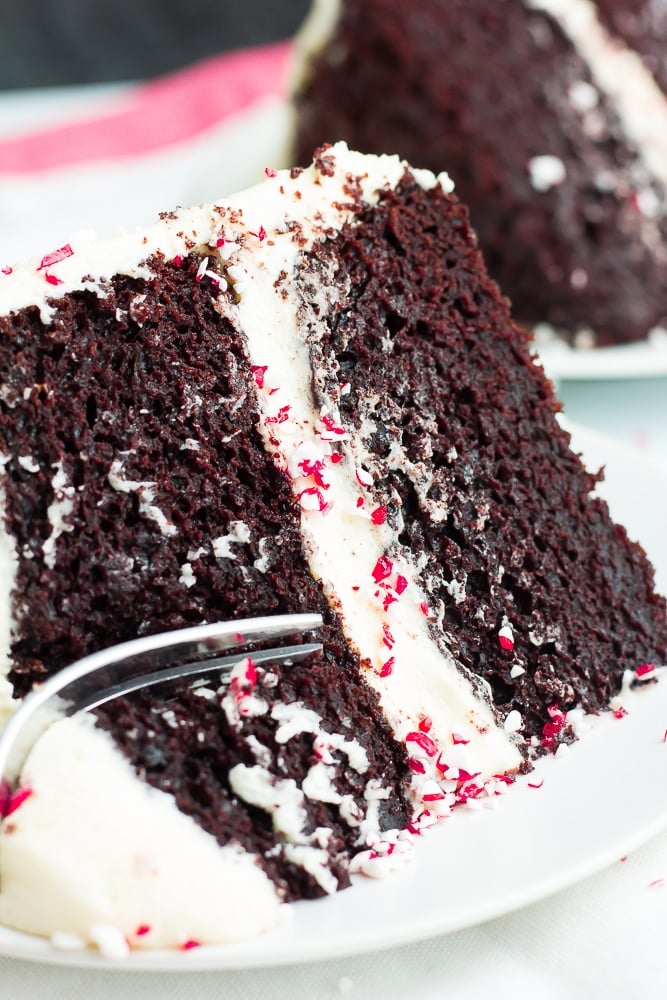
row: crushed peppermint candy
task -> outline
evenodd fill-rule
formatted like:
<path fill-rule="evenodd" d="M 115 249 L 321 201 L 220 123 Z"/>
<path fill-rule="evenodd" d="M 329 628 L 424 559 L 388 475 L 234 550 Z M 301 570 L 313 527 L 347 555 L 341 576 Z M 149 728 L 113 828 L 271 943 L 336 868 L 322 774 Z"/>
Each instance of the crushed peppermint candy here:
<path fill-rule="evenodd" d="M 373 481 L 373 478 L 369 472 L 361 467 L 357 467 L 355 471 L 356 477 L 360 485 L 368 487 L 372 485 Z"/>
<path fill-rule="evenodd" d="M 386 647 L 390 650 L 392 649 L 395 643 L 394 637 L 388 624 L 384 622 L 383 627 L 383 642 Z"/>
<path fill-rule="evenodd" d="M 287 472 L 292 479 L 303 477 L 308 478 L 316 473 L 323 478 L 325 461 L 328 456 L 325 448 L 313 442 L 303 441 L 292 450 L 287 461 Z"/>
<path fill-rule="evenodd" d="M 202 258 L 195 276 L 195 282 L 201 282 L 201 281 L 207 272 L 209 261 L 209 256 Z"/>
<path fill-rule="evenodd" d="M 277 176 L 277 171 L 273 168 L 269 167 L 265 167 L 264 170 L 265 176 L 268 178 L 273 178 Z"/>
<path fill-rule="evenodd" d="M 453 771 L 457 771 L 456 780 L 462 783 L 466 783 L 471 782 L 480 775 L 481 772 L 474 772 L 472 773 L 463 768 L 459 768 L 457 769 L 452 769 Z"/>
<path fill-rule="evenodd" d="M 542 729 L 542 737 L 541 741 L 542 745 L 548 749 L 555 749 L 556 745 L 556 737 L 564 727 L 567 721 L 565 713 L 556 706 L 549 706 L 547 710 L 552 722 L 545 724 Z"/>
<path fill-rule="evenodd" d="M 18 810 L 23 803 L 33 794 L 32 787 L 26 786 L 20 787 L 13 791 L 8 781 L 4 780 L 0 783 L 0 819 L 4 819 L 8 817 Z"/>
<path fill-rule="evenodd" d="M 274 424 L 280 424 L 286 422 L 289 418 L 289 412 L 291 408 L 290 403 L 280 407 L 277 414 L 273 416 L 268 416 L 263 419 L 266 425 Z"/>
<path fill-rule="evenodd" d="M 393 673 L 395 662 L 395 657 L 392 656 L 383 663 L 378 672 L 379 676 L 382 678 L 389 676 Z"/>
<path fill-rule="evenodd" d="M 251 371 L 258 389 L 264 388 L 265 382 L 265 376 L 268 369 L 268 366 L 251 365 Z"/>
<path fill-rule="evenodd" d="M 523 722 L 521 714 L 518 710 L 514 709 L 507 715 L 504 721 L 504 728 L 506 732 L 511 733 L 517 732 L 522 728 Z"/>
<path fill-rule="evenodd" d="M 181 946 L 181 951 L 189 951 L 201 947 L 201 943 L 194 939 L 187 939 Z"/>
<path fill-rule="evenodd" d="M 325 475 L 325 465 L 323 459 L 311 460 L 307 458 L 298 463 L 300 474 L 305 478 L 313 478 L 318 486 L 324 489 L 330 489 L 330 484 Z"/>
<path fill-rule="evenodd" d="M 387 508 L 383 504 L 371 511 L 370 517 L 371 521 L 374 525 L 379 526 L 385 523 L 387 518 Z"/>
<path fill-rule="evenodd" d="M 13 273 L 13 269 L 10 265 L 5 265 L 0 269 L 2 274 L 7 275 L 7 276 Z"/>
<path fill-rule="evenodd" d="M 49 272 L 45 272 L 44 276 L 47 283 L 56 286 L 62 284 L 64 280 Z"/>
<path fill-rule="evenodd" d="M 512 651 L 514 648 L 514 634 L 513 630 L 509 624 L 505 624 L 500 629 L 498 633 L 498 640 L 502 649 L 506 651 Z"/>
<path fill-rule="evenodd" d="M 322 492 L 318 487 L 309 487 L 299 492 L 298 497 L 301 508 L 306 511 L 318 511 L 323 514 L 327 514 L 332 508 L 332 504 L 326 501 Z"/>
<path fill-rule="evenodd" d="M 44 270 L 61 261 L 68 258 L 74 254 L 72 247 L 68 244 L 65 244 L 64 246 L 44 256 L 37 268 L 37 271 Z"/>
<path fill-rule="evenodd" d="M 391 576 L 393 569 L 393 563 L 387 556 L 380 556 L 378 559 L 372 572 L 373 578 L 377 584 L 387 579 Z"/>
<path fill-rule="evenodd" d="M 653 663 L 645 663 L 638 666 L 635 671 L 636 678 L 641 678 L 653 673 L 656 669 L 656 665 Z"/>
<path fill-rule="evenodd" d="M 392 593 L 388 590 L 387 590 L 384 597 L 382 605 L 384 611 L 386 612 L 391 605 L 397 601 L 397 597 Z"/>
<path fill-rule="evenodd" d="M 438 747 L 435 741 L 423 731 L 411 731 L 406 736 L 406 743 L 414 743 L 429 757 L 435 757 L 438 752 Z"/>
<path fill-rule="evenodd" d="M 253 660 L 249 657 L 244 657 L 234 667 L 231 672 L 229 682 L 229 689 L 234 695 L 237 701 L 244 697 L 254 689 L 257 683 L 257 671 Z"/>
<path fill-rule="evenodd" d="M 361 875 L 371 878 L 380 878 L 385 876 L 403 865 L 411 856 L 413 849 L 413 834 L 407 831 L 385 831 L 382 840 L 373 840 L 368 849 L 360 852 L 351 859 L 350 868 L 350 873 L 354 875 Z M 415 834 L 419 835 L 422 831 L 415 824 Z"/>
<path fill-rule="evenodd" d="M 443 802 L 446 798 L 446 794 L 440 786 L 434 781 L 430 779 L 422 784 L 421 793 L 421 800 L 424 802 Z"/>
<path fill-rule="evenodd" d="M 317 432 L 323 441 L 346 440 L 349 435 L 345 429 L 331 414 L 324 412 L 320 418 L 320 424 L 322 425 L 317 427 Z"/>

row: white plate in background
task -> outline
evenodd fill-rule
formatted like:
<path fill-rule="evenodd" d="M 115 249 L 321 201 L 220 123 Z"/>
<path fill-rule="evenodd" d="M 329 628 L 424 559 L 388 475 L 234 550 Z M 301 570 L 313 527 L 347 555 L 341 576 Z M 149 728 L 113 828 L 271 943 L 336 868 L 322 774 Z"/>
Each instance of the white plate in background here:
<path fill-rule="evenodd" d="M 667 335 L 656 334 L 649 340 L 637 343 L 600 348 L 573 348 L 563 341 L 551 339 L 546 343 L 536 339 L 536 350 L 548 376 L 555 381 L 564 380 L 619 380 L 635 378 L 648 378 L 667 375 Z"/>

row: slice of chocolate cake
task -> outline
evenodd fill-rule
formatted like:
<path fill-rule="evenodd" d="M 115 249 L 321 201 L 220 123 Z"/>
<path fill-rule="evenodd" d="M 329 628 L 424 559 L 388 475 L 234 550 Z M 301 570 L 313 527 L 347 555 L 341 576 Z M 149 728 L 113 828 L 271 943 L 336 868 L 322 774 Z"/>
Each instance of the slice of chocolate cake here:
<path fill-rule="evenodd" d="M 295 88 L 296 162 L 307 163 L 318 143 L 344 139 L 355 148 L 374 153 L 397 153 L 414 163 L 449 172 L 470 211 L 490 273 L 512 301 L 515 318 L 548 334 L 556 330 L 576 346 L 599 346 L 664 337 L 667 326 L 667 61 L 667 7 L 643 0 L 418 0 L 410 6 L 382 0 L 317 0 L 302 38 L 304 51 Z"/>
<path fill-rule="evenodd" d="M 266 669 L 243 657 L 229 679 L 216 676 L 118 699 L 95 712 L 54 722 L 26 762 L 19 789 L 5 802 L 0 841 L 0 915 L 7 924 L 41 934 L 65 934 L 110 948 L 176 946 L 237 939 L 276 925 L 283 901 L 330 893 L 348 884 L 350 871 L 393 865 L 404 858 L 419 831 L 466 802 L 494 797 L 534 757 L 572 739 L 568 712 L 600 712 L 619 689 L 625 672 L 667 658 L 667 619 L 645 555 L 614 523 L 556 419 L 558 402 L 496 287 L 487 276 L 465 211 L 446 176 L 410 169 L 396 157 L 362 156 L 341 145 L 323 148 L 307 171 L 268 172 L 264 184 L 221 204 L 167 214 L 154 228 L 104 243 L 70 243 L 0 279 L 3 593 L 0 597 L 4 685 L 16 698 L 75 658 L 116 641 L 206 621 L 306 610 L 323 614 L 323 653 L 310 661 Z"/>

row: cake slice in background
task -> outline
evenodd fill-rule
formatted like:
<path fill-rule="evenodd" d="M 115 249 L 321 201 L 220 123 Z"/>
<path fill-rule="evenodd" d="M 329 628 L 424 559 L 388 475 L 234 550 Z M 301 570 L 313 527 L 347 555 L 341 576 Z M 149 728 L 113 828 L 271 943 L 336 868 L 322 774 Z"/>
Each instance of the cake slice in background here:
<path fill-rule="evenodd" d="M 421 830 L 469 802 L 494 798 L 536 757 L 573 739 L 572 720 L 607 707 L 629 671 L 667 659 L 667 613 L 644 552 L 614 522 L 556 418 L 559 404 L 496 285 L 488 278 L 468 217 L 447 176 L 410 168 L 396 157 L 363 156 L 340 144 L 320 149 L 307 170 L 268 171 L 264 184 L 218 204 L 168 213 L 153 227 L 106 242 L 72 241 L 0 276 L 0 433 L 2 442 L 3 684 L 18 697 L 72 660 L 113 642 L 200 622 L 303 610 L 324 614 L 324 653 L 309 663 L 265 671 L 242 659 L 233 677 L 120 699 L 94 713 L 55 723 L 27 760 L 18 794 L 5 802 L 0 847 L 0 915 L 7 924 L 38 933 L 134 947 L 181 946 L 247 937 L 277 924 L 282 901 L 326 894 L 349 884 L 350 870 L 380 871 L 402 859 Z"/>
<path fill-rule="evenodd" d="M 366 152 L 395 153 L 437 171 L 446 167 L 471 215 L 489 271 L 512 301 L 515 319 L 546 334 L 553 328 L 576 346 L 602 346 L 662 337 L 667 326 L 667 96 L 667 4 L 636 0 L 425 0 L 403 5 L 387 0 L 317 0 L 302 34 L 295 89 L 296 162 L 307 162 L 316 144 L 341 139 Z"/>

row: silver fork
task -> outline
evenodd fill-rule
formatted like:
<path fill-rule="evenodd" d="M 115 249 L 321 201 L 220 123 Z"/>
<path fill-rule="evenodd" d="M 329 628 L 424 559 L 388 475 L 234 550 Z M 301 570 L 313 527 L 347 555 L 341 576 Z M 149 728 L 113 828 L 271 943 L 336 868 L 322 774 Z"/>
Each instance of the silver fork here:
<path fill-rule="evenodd" d="M 256 665 L 265 665 L 297 662 L 322 649 L 318 642 L 258 650 L 250 654 L 243 649 L 249 644 L 305 633 L 320 628 L 323 619 L 317 614 L 286 614 L 203 625 L 139 638 L 101 650 L 79 660 L 48 679 L 26 697 L 10 718 L 0 737 L 0 782 L 6 795 L 14 786 L 31 747 L 54 719 L 80 711 L 89 711 L 119 696 L 172 680 L 203 675 L 215 671 L 228 672 L 248 654 Z M 235 653 L 223 656 L 214 655 L 235 648 Z"/>

